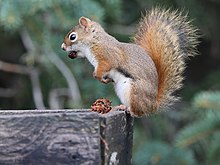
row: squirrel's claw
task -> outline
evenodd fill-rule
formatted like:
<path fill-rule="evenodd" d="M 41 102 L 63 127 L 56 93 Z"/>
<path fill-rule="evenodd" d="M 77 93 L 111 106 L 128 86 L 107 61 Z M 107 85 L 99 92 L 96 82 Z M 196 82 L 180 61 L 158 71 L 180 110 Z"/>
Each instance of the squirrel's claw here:
<path fill-rule="evenodd" d="M 110 82 L 114 82 L 113 81 L 112 79 L 107 77 L 103 77 L 101 80 L 101 82 L 106 84 Z"/>
<path fill-rule="evenodd" d="M 97 76 L 96 72 L 93 72 L 93 77 L 98 80 L 101 81 L 101 82 L 106 84 L 110 82 L 113 82 L 113 80 L 106 75 L 100 76 L 102 77 Z"/>

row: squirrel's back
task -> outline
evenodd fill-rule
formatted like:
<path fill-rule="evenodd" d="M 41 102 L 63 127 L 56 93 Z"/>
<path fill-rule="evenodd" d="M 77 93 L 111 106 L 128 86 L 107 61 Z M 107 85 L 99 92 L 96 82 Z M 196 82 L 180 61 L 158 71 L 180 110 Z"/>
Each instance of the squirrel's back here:
<path fill-rule="evenodd" d="M 196 47 L 198 43 L 197 39 L 198 37 L 197 33 L 197 29 L 193 27 L 187 19 L 186 15 L 183 15 L 181 12 L 177 11 L 164 10 L 160 8 L 156 8 L 147 13 L 140 23 L 137 33 L 134 38 L 134 42 L 144 48 L 145 50 L 150 56 L 154 62 L 157 70 L 158 76 L 158 87 L 157 102 L 159 107 L 163 107 L 168 105 L 175 100 L 177 100 L 177 97 L 173 96 L 173 92 L 182 87 L 182 83 L 183 77 L 182 75 L 185 68 L 185 60 L 188 56 L 192 56 L 196 54 Z"/>

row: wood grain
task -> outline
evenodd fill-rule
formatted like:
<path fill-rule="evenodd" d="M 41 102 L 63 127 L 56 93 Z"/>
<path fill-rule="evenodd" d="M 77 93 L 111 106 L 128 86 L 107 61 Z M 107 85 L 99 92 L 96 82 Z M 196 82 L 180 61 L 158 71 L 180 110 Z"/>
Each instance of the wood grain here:
<path fill-rule="evenodd" d="M 25 164 L 38 165 L 63 165 L 67 164 L 76 165 L 90 165 L 109 164 L 115 161 L 128 165 L 124 158 L 131 159 L 132 135 L 132 118 L 127 115 L 123 112 L 113 112 L 108 114 L 102 115 L 86 110 L 21 110 L 15 111 L 9 110 L 11 111 L 0 111 L 0 164 L 2 165 L 6 164 L 21 165 Z M 114 152 L 117 152 L 114 160 L 109 160 L 114 158 Z"/>

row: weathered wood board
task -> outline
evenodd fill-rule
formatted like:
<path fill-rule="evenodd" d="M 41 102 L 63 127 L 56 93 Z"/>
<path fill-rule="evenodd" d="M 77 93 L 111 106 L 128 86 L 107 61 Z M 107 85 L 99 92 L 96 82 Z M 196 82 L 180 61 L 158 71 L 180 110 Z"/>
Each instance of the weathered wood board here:
<path fill-rule="evenodd" d="M 131 164 L 132 136 L 132 118 L 124 112 L 116 111 L 103 115 L 88 111 L 88 110 L 11 110 L 6 111 L 0 111 L 0 164 L 25 165 L 66 165 L 94 165 L 105 164 L 114 165 L 118 164 L 123 165 L 127 165 Z"/>

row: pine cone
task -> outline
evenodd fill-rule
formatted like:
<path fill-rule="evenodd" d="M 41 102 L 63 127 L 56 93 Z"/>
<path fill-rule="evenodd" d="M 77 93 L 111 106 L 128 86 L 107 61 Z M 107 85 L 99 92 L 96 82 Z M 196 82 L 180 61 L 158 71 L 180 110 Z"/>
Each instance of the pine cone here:
<path fill-rule="evenodd" d="M 100 98 L 102 99 L 97 99 L 91 106 L 91 111 L 92 111 L 104 114 L 109 112 L 112 108 L 111 103 L 111 101 L 105 98 Z"/>

